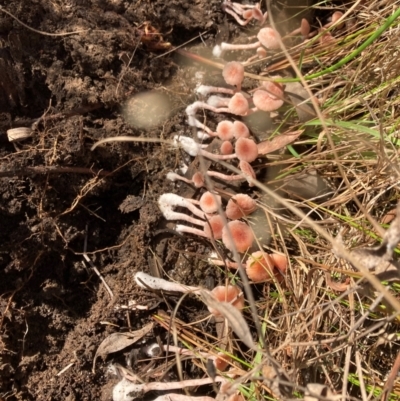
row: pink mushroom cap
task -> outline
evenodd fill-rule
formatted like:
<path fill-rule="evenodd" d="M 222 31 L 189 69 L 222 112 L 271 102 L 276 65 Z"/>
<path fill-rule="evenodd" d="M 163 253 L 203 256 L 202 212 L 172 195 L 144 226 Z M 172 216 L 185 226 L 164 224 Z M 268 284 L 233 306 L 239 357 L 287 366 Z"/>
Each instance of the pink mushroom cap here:
<path fill-rule="evenodd" d="M 223 228 L 222 233 L 222 240 L 226 248 L 231 251 L 235 249 L 240 253 L 244 252 L 251 247 L 253 242 L 254 236 L 252 231 L 250 227 L 245 223 L 236 219 L 235 221 L 231 221 Z"/>
<path fill-rule="evenodd" d="M 227 141 L 231 140 L 234 136 L 234 127 L 233 122 L 226 120 L 222 120 L 224 121 L 219 122 L 216 129 L 217 136 L 223 141 Z"/>
<path fill-rule="evenodd" d="M 257 35 L 257 38 L 262 45 L 268 49 L 275 50 L 280 49 L 280 47 L 281 37 L 279 33 L 272 28 L 268 27 L 267 27 L 260 29 L 260 30 Z"/>
<path fill-rule="evenodd" d="M 228 107 L 228 108 L 232 114 L 239 115 L 243 116 L 247 114 L 249 107 L 248 101 L 244 95 L 239 92 L 232 96 L 233 97 L 229 100 Z"/>
<path fill-rule="evenodd" d="M 254 282 L 271 281 L 274 275 L 275 275 L 273 262 L 269 255 L 260 251 L 258 251 L 251 254 L 248 259 L 246 263 L 246 272 L 249 278 Z"/>
<path fill-rule="evenodd" d="M 199 205 L 200 207 L 205 213 L 210 214 L 217 212 L 219 207 L 221 204 L 221 197 L 210 192 L 211 191 L 207 191 L 205 192 L 204 192 L 200 199 Z"/>
<path fill-rule="evenodd" d="M 208 221 L 204 227 L 204 231 L 205 235 L 209 238 L 213 238 L 216 240 L 218 240 L 222 238 L 222 230 L 224 226 L 224 222 L 221 216 L 219 215 L 215 215 L 208 219 Z"/>
<path fill-rule="evenodd" d="M 254 179 L 256 178 L 256 175 L 254 170 L 251 165 L 247 162 L 243 160 L 242 159 L 239 163 L 239 167 L 242 172 L 244 173 L 245 177 L 249 184 L 249 186 L 253 186 L 253 184 L 251 180 L 251 178 Z"/>
<path fill-rule="evenodd" d="M 247 126 L 247 125 L 240 121 L 237 120 L 233 122 L 233 134 L 236 139 L 243 137 L 243 138 L 247 138 L 250 136 L 250 132 Z"/>
<path fill-rule="evenodd" d="M 233 146 L 231 142 L 229 141 L 225 141 L 221 144 L 220 151 L 222 155 L 228 155 L 233 153 Z"/>
<path fill-rule="evenodd" d="M 205 182 L 203 174 L 199 172 L 196 172 L 192 177 L 192 181 L 194 185 L 196 188 L 200 188 L 204 186 L 204 182 Z"/>
<path fill-rule="evenodd" d="M 236 142 L 235 147 L 235 151 L 236 155 L 239 160 L 248 162 L 249 163 L 253 162 L 258 156 L 258 148 L 256 144 L 252 139 L 246 138 L 239 138 Z"/>
<path fill-rule="evenodd" d="M 244 296 L 241 290 L 238 286 L 233 286 L 230 285 L 226 286 L 217 286 L 211 291 L 216 300 L 220 302 L 226 302 L 230 303 L 239 310 L 242 310 L 244 306 Z M 217 310 L 209 306 L 208 309 L 214 316 L 218 316 L 221 314 Z"/>
<path fill-rule="evenodd" d="M 226 83 L 230 85 L 234 85 L 240 87 L 242 82 L 244 78 L 244 68 L 243 66 L 240 62 L 234 61 L 230 62 L 228 62 L 224 67 L 222 73 L 224 79 Z"/>
<path fill-rule="evenodd" d="M 278 82 L 268 81 L 264 81 L 262 84 L 263 88 L 267 91 L 268 95 L 275 100 L 282 99 L 284 95 L 283 86 L 284 85 Z"/>
<path fill-rule="evenodd" d="M 253 97 L 253 102 L 256 107 L 260 110 L 266 111 L 269 112 L 274 111 L 280 108 L 283 104 L 283 100 L 279 99 L 275 99 L 269 95 L 269 93 L 264 90 L 259 89 L 254 92 Z"/>
<path fill-rule="evenodd" d="M 236 220 L 248 215 L 254 212 L 257 208 L 256 201 L 246 194 L 235 194 L 228 202 L 226 208 L 226 216 L 232 220 Z"/>
<path fill-rule="evenodd" d="M 287 269 L 288 263 L 288 258 L 284 255 L 274 253 L 276 254 L 271 254 L 270 257 L 274 266 L 283 274 L 285 274 Z"/>

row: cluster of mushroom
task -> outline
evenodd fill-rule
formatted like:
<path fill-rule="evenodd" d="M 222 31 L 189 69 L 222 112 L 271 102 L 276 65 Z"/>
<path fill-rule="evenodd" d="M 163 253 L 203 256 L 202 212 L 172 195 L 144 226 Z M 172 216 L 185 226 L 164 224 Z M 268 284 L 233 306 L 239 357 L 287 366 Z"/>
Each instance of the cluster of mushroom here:
<path fill-rule="evenodd" d="M 197 93 L 205 97 L 213 93 L 231 95 L 231 97 L 224 97 L 216 95 L 212 95 L 205 101 L 197 101 L 187 107 L 186 112 L 188 119 L 189 125 L 203 129 L 204 132 L 199 133 L 202 139 L 205 135 L 216 136 L 226 136 L 218 131 L 214 132 L 196 119 L 196 113 L 198 109 L 204 109 L 212 111 L 216 113 L 227 113 L 239 116 L 246 116 L 260 110 L 269 112 L 279 109 L 283 104 L 283 85 L 272 81 L 261 81 L 261 87 L 256 90 L 252 96 L 241 91 L 245 73 L 243 64 L 237 61 L 226 62 L 222 71 L 223 78 L 227 84 L 233 86 L 234 89 L 204 85 L 200 85 L 196 90 Z M 237 136 L 249 137 L 245 129 L 241 127 L 238 127 L 230 134 L 233 135 L 235 131 Z M 268 94 L 270 98 L 262 99 L 255 95 L 259 89 Z M 262 28 L 270 30 L 271 28 Z"/>
<path fill-rule="evenodd" d="M 226 83 L 232 85 L 234 89 L 202 85 L 197 88 L 196 92 L 204 97 L 214 93 L 205 101 L 197 101 L 185 108 L 189 125 L 198 128 L 197 136 L 203 141 L 211 137 L 218 137 L 222 142 L 220 149 L 220 154 L 213 154 L 204 149 L 207 145 L 199 143 L 187 136 L 174 136 L 175 146 L 180 147 L 192 156 L 202 156 L 214 160 L 225 160 L 239 159 L 239 167 L 243 174 L 232 176 L 210 171 L 207 175 L 226 180 L 239 180 L 246 178 L 252 186 L 251 178 L 255 178 L 254 171 L 250 164 L 263 152 L 251 137 L 249 129 L 242 121 L 236 120 L 232 121 L 227 119 L 220 121 L 214 131 L 196 118 L 198 110 L 209 110 L 215 113 L 226 113 L 238 116 L 246 116 L 259 110 L 266 112 L 271 112 L 280 108 L 284 103 L 283 98 L 284 94 L 283 85 L 270 81 L 263 81 L 251 96 L 240 91 L 242 82 L 244 78 L 244 67 L 240 62 L 232 61 L 225 64 L 222 73 Z M 230 95 L 230 97 L 221 96 L 221 94 Z"/>
<path fill-rule="evenodd" d="M 287 270 L 288 260 L 286 256 L 281 254 L 275 253 L 269 254 L 262 251 L 256 251 L 249 255 L 244 265 L 248 277 L 253 283 L 266 282 L 272 282 L 275 280 L 281 283 L 284 279 Z M 232 269 L 238 268 L 238 263 L 227 260 L 223 261 L 216 259 L 210 258 L 208 262 L 218 265 L 225 265 Z"/>
<path fill-rule="evenodd" d="M 245 252 L 253 245 L 254 237 L 252 230 L 247 224 L 239 219 L 248 215 L 255 211 L 257 207 L 255 200 L 245 194 L 237 194 L 230 199 L 225 209 L 225 216 L 222 216 L 222 209 L 221 196 L 208 191 L 204 192 L 199 201 L 191 199 L 184 198 L 172 193 L 162 194 L 158 201 L 160 209 L 167 220 L 181 220 L 186 221 L 201 228 L 195 228 L 180 224 L 176 225 L 175 230 L 181 233 L 189 233 L 203 237 L 216 240 L 221 240 L 227 249 L 231 251 L 235 249 L 239 252 Z M 185 213 L 180 213 L 173 211 L 177 207 L 185 207 L 197 217 L 193 217 Z"/>
<path fill-rule="evenodd" d="M 282 42 L 286 39 L 294 36 L 301 35 L 303 41 L 320 33 L 320 41 L 321 43 L 334 39 L 328 29 L 334 25 L 338 29 L 342 29 L 344 26 L 343 18 L 344 14 L 340 11 L 335 11 L 331 16 L 326 24 L 322 26 L 318 30 L 312 31 L 309 23 L 304 17 L 301 21 L 300 26 L 282 38 L 278 32 L 270 27 L 265 27 L 260 29 L 256 36 L 257 41 L 249 44 L 232 44 L 224 42 L 214 47 L 213 54 L 216 58 L 221 58 L 226 51 L 239 51 L 256 49 L 256 55 L 245 61 L 248 63 L 257 58 L 263 58 L 267 56 L 269 51 L 280 50 Z M 267 12 L 263 14 L 260 9 L 260 4 L 254 5 L 244 5 L 226 0 L 223 3 L 223 8 L 225 12 L 233 17 L 240 25 L 244 26 L 254 19 L 259 21 L 261 26 L 266 22 L 268 14 Z"/>
<path fill-rule="evenodd" d="M 180 233 L 188 233 L 215 240 L 221 240 L 225 247 L 232 252 L 235 250 L 240 253 L 246 253 L 254 245 L 254 236 L 253 231 L 247 223 L 240 220 L 254 212 L 257 208 L 256 201 L 246 194 L 236 194 L 229 199 L 224 211 L 222 207 L 221 196 L 206 190 L 202 195 L 199 201 L 182 197 L 172 193 L 162 194 L 157 202 L 166 220 L 179 220 L 184 221 L 201 228 L 196 228 L 180 224 L 175 225 L 175 230 Z M 250 254 L 245 265 L 248 277 L 254 282 L 271 281 L 275 278 L 279 281 L 283 278 L 287 268 L 287 256 L 276 254 L 269 255 L 264 252 L 258 251 Z M 237 263 L 215 259 L 209 260 L 216 265 L 225 265 L 230 268 L 238 268 Z M 176 207 L 187 208 L 195 217 L 186 213 L 174 211 Z"/>
<path fill-rule="evenodd" d="M 251 165 L 263 151 L 252 137 L 248 126 L 238 119 L 223 119 L 214 130 L 198 119 L 197 114 L 201 110 L 227 114 L 239 117 L 247 116 L 257 111 L 270 112 L 278 110 L 284 103 L 284 89 L 282 84 L 272 81 L 261 81 L 256 89 L 250 92 L 242 92 L 242 84 L 245 76 L 244 65 L 237 61 L 226 62 L 222 71 L 222 75 L 228 87 L 201 85 L 196 89 L 196 93 L 203 98 L 187 106 L 186 111 L 188 124 L 197 129 L 198 140 L 185 136 L 178 135 L 174 137 L 175 144 L 193 157 L 202 156 L 213 161 L 223 160 L 227 161 L 237 159 L 242 174 L 230 175 L 208 169 L 207 171 L 196 171 L 190 179 L 173 172 L 167 173 L 167 178 L 172 181 L 180 180 L 199 188 L 206 187 L 207 177 L 228 181 L 242 180 L 246 179 L 251 187 L 256 174 Z M 246 194 L 238 194 L 229 199 L 225 208 L 222 206 L 221 195 L 206 190 L 199 200 L 185 199 L 172 193 L 163 194 L 157 202 L 166 220 L 183 220 L 196 227 L 179 224 L 175 227 L 177 232 L 188 233 L 215 240 L 220 240 L 229 251 L 243 253 L 253 251 L 254 239 L 253 231 L 245 221 L 241 220 L 257 209 L 256 201 Z M 271 281 L 275 276 L 283 277 L 287 263 L 286 257 L 280 259 L 280 264 L 262 252 L 262 261 L 257 254 L 250 255 L 246 265 L 251 281 Z M 267 13 L 263 14 L 260 10 L 260 5 L 245 5 L 225 0 L 222 8 L 242 25 L 246 25 L 250 20 L 257 20 L 263 25 L 267 17 Z M 279 49 L 281 40 L 279 33 L 269 27 L 260 28 L 257 43 L 243 48 L 251 48 L 262 47 L 270 49 Z M 205 141 L 216 136 L 222 141 L 218 154 L 207 152 Z M 220 52 L 214 49 L 214 55 L 220 57 L 224 51 L 234 49 L 231 45 L 222 43 L 220 47 Z M 252 273 L 257 263 L 267 274 L 257 276 Z M 218 260 L 214 263 L 222 263 L 233 268 L 238 266 L 231 262 Z M 175 211 L 178 207 L 187 209 L 191 214 Z"/>

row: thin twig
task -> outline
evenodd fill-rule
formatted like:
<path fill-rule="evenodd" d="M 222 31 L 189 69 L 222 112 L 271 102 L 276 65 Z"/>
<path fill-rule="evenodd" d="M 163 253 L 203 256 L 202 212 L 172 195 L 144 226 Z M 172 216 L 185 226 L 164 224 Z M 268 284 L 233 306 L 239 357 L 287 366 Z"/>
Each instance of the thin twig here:
<path fill-rule="evenodd" d="M 93 270 L 97 275 L 100 279 L 104 285 L 109 294 L 111 299 L 115 298 L 111 289 L 108 285 L 103 277 L 92 261 L 91 261 L 86 252 L 87 250 L 88 227 L 88 225 L 86 225 L 85 232 L 84 245 L 83 256 L 84 258 L 89 264 Z"/>

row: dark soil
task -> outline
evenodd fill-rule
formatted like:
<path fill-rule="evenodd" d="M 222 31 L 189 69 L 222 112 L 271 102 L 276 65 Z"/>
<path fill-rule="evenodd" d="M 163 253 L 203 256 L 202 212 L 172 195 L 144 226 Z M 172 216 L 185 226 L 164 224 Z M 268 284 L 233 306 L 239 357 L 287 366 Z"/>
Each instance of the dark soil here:
<path fill-rule="evenodd" d="M 159 57 L 168 48 L 168 42 L 177 47 L 201 34 L 193 43 L 200 54 L 209 55 L 216 39 L 226 41 L 241 30 L 221 12 L 221 0 L 176 1 L 42 0 L 1 0 L 0 5 L 33 29 L 51 33 L 84 31 L 76 34 L 54 37 L 33 32 L 0 11 L 0 191 L 2 201 L 0 205 L 0 398 L 6 400 L 80 400 L 109 399 L 113 382 L 107 375 L 106 362 L 100 357 L 92 374 L 93 356 L 101 341 L 110 333 L 143 327 L 149 321 L 150 311 L 116 312 L 117 305 L 126 305 L 131 298 L 142 305 L 157 306 L 157 298 L 143 298 L 144 292 L 137 293 L 132 274 L 140 269 L 156 274 L 163 269 L 172 277 L 183 283 L 206 285 L 210 280 L 219 281 L 218 273 L 206 265 L 194 266 L 189 254 L 202 252 L 205 243 L 171 234 L 157 207 L 157 199 L 163 192 L 172 192 L 174 185 L 165 179 L 166 173 L 178 167 L 183 155 L 165 145 L 141 143 L 110 143 L 90 151 L 92 144 L 103 138 L 122 135 L 170 138 L 176 133 L 191 134 L 182 111 L 193 98 L 193 88 L 199 81 L 198 70 L 211 79 L 221 73 L 192 63 L 175 54 Z M 155 127 L 146 130 L 132 127 L 123 117 L 122 106 L 132 95 L 149 90 L 166 96 L 172 112 Z M 42 115 L 32 138 L 16 144 L 7 142 L 6 132 L 10 127 L 28 127 Z M 89 258 L 101 273 L 113 293 L 113 299 L 83 256 L 85 240 Z M 127 114 L 151 116 L 158 111 L 131 104 Z M 205 312 L 198 304 L 196 314 Z M 162 302 L 161 306 L 165 311 L 169 307 Z"/>
<path fill-rule="evenodd" d="M 107 335 L 120 329 L 127 331 L 127 312 L 116 312 L 115 307 L 134 299 L 144 305 L 154 306 L 153 299 L 142 299 L 134 292 L 133 273 L 140 269 L 157 273 L 155 261 L 161 261 L 161 267 L 181 282 L 197 284 L 207 277 L 207 270 L 200 270 L 197 276 L 180 253 L 166 245 L 173 245 L 174 249 L 191 252 L 190 243 L 170 234 L 158 233 L 165 228 L 156 201 L 161 193 L 173 190 L 173 185 L 165 180 L 165 173 L 179 166 L 180 154 L 161 145 L 116 143 L 90 151 L 90 147 L 99 139 L 119 135 L 129 135 L 170 138 L 174 133 L 187 131 L 183 110 L 195 84 L 193 79 L 196 69 L 174 55 L 159 57 L 168 46 L 165 42 L 179 45 L 201 33 L 203 41 L 211 46 L 220 25 L 226 25 L 219 1 L 102 1 L 3 0 L 0 4 L 32 28 L 50 33 L 86 31 L 78 34 L 55 37 L 42 35 L 27 29 L 4 13 L 0 13 L 0 89 L 1 179 L 0 330 L 0 398 L 10 400 L 74 400 L 111 399 L 110 390 L 114 384 L 106 374 L 106 365 L 102 359 L 98 359 L 96 373 L 92 373 L 93 356 L 98 346 Z M 150 90 L 167 95 L 172 111 L 171 116 L 147 131 L 133 128 L 124 122 L 121 105 L 132 95 Z M 10 127 L 27 126 L 44 114 L 33 137 L 16 145 L 7 142 L 6 132 Z M 113 300 L 82 256 L 86 237 L 88 256 L 101 273 L 113 292 Z M 148 321 L 149 311 L 130 313 L 131 330 L 139 329 Z M 153 111 L 139 106 L 131 112 L 151 115 Z M 154 27 L 161 36 L 141 38 Z M 63 373 L 57 374 L 71 363 L 71 367 Z"/>

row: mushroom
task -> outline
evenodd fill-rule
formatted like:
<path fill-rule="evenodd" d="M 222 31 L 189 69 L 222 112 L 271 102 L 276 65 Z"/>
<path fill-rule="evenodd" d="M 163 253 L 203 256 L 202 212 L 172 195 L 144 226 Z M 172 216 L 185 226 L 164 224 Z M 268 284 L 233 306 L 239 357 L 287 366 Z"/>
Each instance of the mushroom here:
<path fill-rule="evenodd" d="M 248 128 L 243 122 L 236 120 L 233 123 L 233 134 L 236 139 L 243 137 L 243 138 L 247 138 L 250 136 L 250 132 Z"/>
<path fill-rule="evenodd" d="M 211 293 L 215 299 L 219 302 L 226 302 L 230 303 L 239 310 L 242 310 L 244 306 L 244 298 L 242 290 L 237 286 L 227 285 L 229 286 L 218 286 L 213 289 Z M 221 314 L 215 309 L 211 307 L 208 307 L 208 311 L 215 316 L 220 316 Z"/>
<path fill-rule="evenodd" d="M 196 118 L 197 109 L 205 109 L 217 113 L 228 113 L 240 116 L 245 116 L 250 114 L 253 112 L 249 107 L 248 99 L 240 92 L 236 92 L 231 98 L 224 98 L 216 96 L 211 96 L 206 102 L 200 101 L 196 101 L 187 107 L 185 111 L 188 117 L 188 125 L 199 128 L 205 132 L 200 133 L 200 137 L 204 139 L 204 134 L 211 136 L 217 136 L 214 132 Z"/>
<path fill-rule="evenodd" d="M 288 259 L 285 255 L 274 253 L 270 255 L 269 255 L 274 265 L 280 272 L 280 273 L 285 274 L 288 264 Z"/>
<path fill-rule="evenodd" d="M 209 191 L 205 191 L 207 192 L 204 192 L 200 199 L 199 205 L 200 207 L 205 213 L 210 214 L 217 212 L 221 204 L 221 196 L 217 195 L 214 194 Z"/>
<path fill-rule="evenodd" d="M 186 107 L 186 112 L 189 121 L 189 125 L 194 126 L 198 126 L 193 123 L 192 122 L 191 118 L 194 118 L 196 114 L 198 109 L 204 109 L 209 110 L 216 113 L 229 113 L 237 115 L 244 116 L 249 113 L 248 99 L 240 92 L 236 92 L 231 98 L 223 98 L 215 96 L 214 95 L 213 100 L 218 100 L 218 106 L 214 106 L 208 102 L 196 101 L 190 105 Z M 223 104 L 223 107 L 219 107 L 220 104 Z"/>
<path fill-rule="evenodd" d="M 285 38 L 296 35 L 301 34 L 303 40 L 307 38 L 309 35 L 311 30 L 311 26 L 307 20 L 308 19 L 302 18 L 300 25 L 300 27 L 291 32 L 285 36 Z"/>
<path fill-rule="evenodd" d="M 236 220 L 248 215 L 252 213 L 256 210 L 257 206 L 256 201 L 246 194 L 237 194 L 232 197 L 229 200 L 225 210 L 227 217 L 232 220 Z"/>
<path fill-rule="evenodd" d="M 241 137 L 236 141 L 235 148 L 235 154 L 238 159 L 242 161 L 245 161 L 249 163 L 253 162 L 258 156 L 258 148 L 256 144 L 253 140 L 248 138 Z"/>
<path fill-rule="evenodd" d="M 188 233 L 196 235 L 210 239 L 214 238 L 214 239 L 218 240 L 222 238 L 222 232 L 224 224 L 222 217 L 218 215 L 214 215 L 207 219 L 207 222 L 205 222 L 203 230 L 198 229 L 190 227 L 183 225 L 176 225 L 175 230 L 180 233 Z"/>
<path fill-rule="evenodd" d="M 229 141 L 224 141 L 221 145 L 220 149 L 220 153 L 223 155 L 229 155 L 233 153 L 233 146 L 231 142 Z"/>
<path fill-rule="evenodd" d="M 194 157 L 199 155 L 203 156 L 212 160 L 228 160 L 236 158 L 240 160 L 248 163 L 253 161 L 257 158 L 258 154 L 258 148 L 254 141 L 248 138 L 239 138 L 235 145 L 235 154 L 222 155 L 214 154 L 204 150 L 202 145 L 200 145 L 191 138 L 182 136 L 174 136 L 174 142 L 177 147 L 180 145 L 189 155 Z"/>
<path fill-rule="evenodd" d="M 255 5 L 243 4 L 232 2 L 228 0 L 223 0 L 222 7 L 225 12 L 233 17 L 241 26 L 246 26 L 253 18 L 259 21 L 261 26 L 266 21 L 268 13 L 266 12 L 263 14 L 260 9 L 260 4 L 258 3 Z"/>
<path fill-rule="evenodd" d="M 228 50 L 243 50 L 256 49 L 262 46 L 266 48 L 266 49 L 275 50 L 279 49 L 281 40 L 280 34 L 277 31 L 270 27 L 266 27 L 259 30 L 257 37 L 258 41 L 250 44 L 230 44 L 223 41 L 220 45 L 216 45 L 213 49 L 213 55 L 216 57 L 221 57 L 223 53 Z"/>
<path fill-rule="evenodd" d="M 221 180 L 228 181 L 237 181 L 245 179 L 249 182 L 249 186 L 253 186 L 253 184 L 252 179 L 256 179 L 255 173 L 253 169 L 249 163 L 245 161 L 240 161 L 239 166 L 239 167 L 243 173 L 244 174 L 232 175 L 227 175 L 219 172 L 213 171 L 207 171 L 207 175 Z"/>
<path fill-rule="evenodd" d="M 222 73 L 224 79 L 227 84 L 230 85 L 236 86 L 237 91 L 240 91 L 242 82 L 244 78 L 244 67 L 241 63 L 236 61 L 231 61 L 233 62 L 228 62 L 224 67 Z"/>
<path fill-rule="evenodd" d="M 324 25 L 324 28 L 328 28 L 335 24 L 340 20 L 341 20 L 343 16 L 344 16 L 343 12 L 339 11 L 335 11 L 331 16 L 329 19 L 330 20 L 328 23 Z M 343 21 L 341 21 L 340 24 L 336 25 L 336 27 L 337 29 L 341 29 L 345 26 L 345 22 Z"/>
<path fill-rule="evenodd" d="M 274 99 L 264 90 L 256 90 L 253 95 L 253 102 L 257 109 L 260 110 L 268 112 L 274 111 L 280 108 L 283 104 L 283 100 L 279 99 Z"/>
<path fill-rule="evenodd" d="M 205 213 L 192 204 L 189 200 L 172 193 L 167 193 L 160 196 L 158 200 L 158 204 L 161 211 L 164 217 L 168 220 L 183 220 L 195 225 L 203 226 L 204 227 L 206 223 L 204 220 L 200 220 L 192 217 L 184 213 L 175 212 L 173 209 L 178 206 L 187 208 L 194 214 L 198 217 L 204 219 Z"/>
<path fill-rule="evenodd" d="M 139 287 L 147 289 L 148 288 L 158 291 L 163 291 L 185 293 L 200 293 L 203 291 L 207 291 L 199 287 L 187 286 L 160 278 L 155 277 L 143 272 L 137 272 L 134 276 L 134 280 Z M 242 310 L 244 306 L 244 296 L 242 290 L 237 286 L 227 285 L 229 286 L 216 286 L 210 293 L 217 302 L 226 302 L 230 303 L 239 310 Z M 219 312 L 208 306 L 209 311 L 215 316 L 220 316 Z"/>
<path fill-rule="evenodd" d="M 248 259 L 246 263 L 246 272 L 248 276 L 252 281 L 257 282 L 267 281 L 268 282 L 272 281 L 274 277 L 278 281 L 283 281 L 283 276 L 287 269 L 287 257 L 283 255 L 274 253 L 270 255 L 264 252 L 258 251 L 251 254 Z"/>
<path fill-rule="evenodd" d="M 174 172 L 168 172 L 166 176 L 167 179 L 174 182 L 179 180 L 193 185 L 197 188 L 200 188 L 204 186 L 204 179 L 203 175 L 199 172 L 196 172 L 192 177 L 192 179 L 189 179 Z"/>
<path fill-rule="evenodd" d="M 233 139 L 234 135 L 234 123 L 228 120 L 224 120 L 220 122 L 219 122 L 216 129 L 216 134 L 221 140 L 226 141 Z"/>
<path fill-rule="evenodd" d="M 223 227 L 222 232 L 222 240 L 226 248 L 233 252 L 236 248 L 237 252 L 242 253 L 246 251 L 251 247 L 253 243 L 254 237 L 253 233 L 250 227 L 245 223 L 236 219 L 235 221 L 230 221 L 227 225 Z"/>
<path fill-rule="evenodd" d="M 249 278 L 254 282 L 271 281 L 273 276 L 275 275 L 273 262 L 268 254 L 260 251 L 258 251 L 251 254 L 248 259 L 246 263 L 246 272 Z"/>

